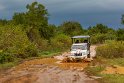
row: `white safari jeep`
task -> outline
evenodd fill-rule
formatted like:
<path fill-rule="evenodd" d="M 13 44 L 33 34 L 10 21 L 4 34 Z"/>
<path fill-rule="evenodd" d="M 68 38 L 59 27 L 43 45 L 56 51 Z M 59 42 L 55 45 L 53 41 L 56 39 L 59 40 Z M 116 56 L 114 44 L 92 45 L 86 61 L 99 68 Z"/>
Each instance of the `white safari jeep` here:
<path fill-rule="evenodd" d="M 72 42 L 71 51 L 71 55 L 69 56 L 67 56 L 71 59 L 81 59 L 90 58 L 90 36 L 75 36 L 73 37 L 72 38 Z"/>

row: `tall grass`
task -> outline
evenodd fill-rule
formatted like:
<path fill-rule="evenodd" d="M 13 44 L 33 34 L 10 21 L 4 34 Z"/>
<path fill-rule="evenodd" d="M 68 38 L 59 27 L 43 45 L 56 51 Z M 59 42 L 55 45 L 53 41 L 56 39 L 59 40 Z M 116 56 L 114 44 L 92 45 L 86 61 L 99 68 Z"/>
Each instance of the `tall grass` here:
<path fill-rule="evenodd" d="M 96 49 L 96 52 L 97 56 L 101 56 L 105 58 L 117 58 L 124 57 L 124 41 L 106 41 L 106 43 L 104 45 L 100 46 Z"/>

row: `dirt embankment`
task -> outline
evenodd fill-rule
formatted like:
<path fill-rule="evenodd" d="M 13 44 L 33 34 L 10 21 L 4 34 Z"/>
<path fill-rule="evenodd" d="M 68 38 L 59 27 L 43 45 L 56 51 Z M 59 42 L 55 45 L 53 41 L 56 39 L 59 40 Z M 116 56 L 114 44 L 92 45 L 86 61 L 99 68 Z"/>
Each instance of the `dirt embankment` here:
<path fill-rule="evenodd" d="M 88 76 L 87 75 L 83 70 L 86 66 L 87 68 L 88 63 L 81 62 L 77 63 L 61 63 L 60 64 L 61 60 L 54 58 L 45 58 L 43 59 L 38 59 L 27 61 L 26 61 L 23 63 L 6 71 L 5 73 L 1 73 L 0 76 L 0 83 L 98 83 L 97 81 L 93 79 Z M 64 56 L 62 55 L 56 57 L 61 59 Z M 95 48 L 90 47 L 94 50 Z M 69 53 L 64 53 L 64 55 L 67 54 Z"/>

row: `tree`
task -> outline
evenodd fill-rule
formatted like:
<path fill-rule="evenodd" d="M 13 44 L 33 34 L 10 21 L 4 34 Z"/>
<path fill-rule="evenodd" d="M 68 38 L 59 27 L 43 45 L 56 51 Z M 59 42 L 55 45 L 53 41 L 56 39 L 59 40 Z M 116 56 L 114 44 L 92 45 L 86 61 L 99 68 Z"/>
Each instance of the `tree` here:
<path fill-rule="evenodd" d="M 124 24 L 124 14 L 123 14 L 121 19 L 121 23 Z"/>
<path fill-rule="evenodd" d="M 46 9 L 45 10 L 45 6 L 42 6 L 44 5 L 37 3 L 39 2 L 33 2 L 32 4 L 28 4 L 26 7 L 28 11 L 26 13 L 27 24 L 32 27 L 34 28 L 37 27 L 46 27 L 48 24 L 48 13 Z"/>
<path fill-rule="evenodd" d="M 49 38 L 52 37 L 54 37 L 57 33 L 57 27 L 55 25 L 49 24 L 48 27 L 49 30 L 48 34 Z"/>
<path fill-rule="evenodd" d="M 2 52 L 4 52 L 11 55 L 12 58 L 12 56 L 20 58 L 25 58 L 31 56 L 37 56 L 37 50 L 34 44 L 35 43 L 31 43 L 28 38 L 25 32 L 20 28 L 22 26 L 5 25 L 7 26 L 0 27 L 0 49 L 4 51 Z"/>
<path fill-rule="evenodd" d="M 59 50 L 57 49 L 61 50 L 60 49 L 62 50 L 63 48 L 63 50 L 69 47 L 70 47 L 71 43 L 71 38 L 68 36 L 64 34 L 59 34 L 55 36 L 51 39 L 52 50 L 53 49 L 57 48 L 55 49 Z"/>
<path fill-rule="evenodd" d="M 96 26 L 90 27 L 88 29 L 88 33 L 91 37 L 92 44 L 93 43 L 104 43 L 106 39 L 107 40 L 116 40 L 116 34 L 115 36 L 116 33 L 114 29 L 110 28 L 109 28 L 106 26 L 102 24 L 97 24 Z"/>
<path fill-rule="evenodd" d="M 24 13 L 14 13 L 12 23 L 14 23 L 16 25 L 23 24 L 21 25 L 26 25 L 26 14 Z"/>
<path fill-rule="evenodd" d="M 99 33 L 104 34 L 111 30 L 111 29 L 106 26 L 102 24 L 97 24 L 96 26 L 90 27 L 88 29 L 88 34 L 92 35 L 93 34 Z"/>
<path fill-rule="evenodd" d="M 27 12 L 23 13 L 15 13 L 13 17 L 13 20 L 14 24 L 20 25 L 19 24 L 26 26 L 25 29 L 26 27 L 27 35 L 32 42 L 33 40 L 34 31 L 38 30 L 39 31 L 38 35 L 39 34 L 42 36 L 40 37 L 48 38 L 47 31 L 48 33 L 48 13 L 46 8 L 45 10 L 45 6 L 41 4 L 39 4 L 38 2 L 34 2 L 31 4 L 29 4 L 25 7 L 27 8 Z"/>
<path fill-rule="evenodd" d="M 124 40 L 124 29 L 119 28 L 117 31 L 117 39 L 120 40 Z"/>
<path fill-rule="evenodd" d="M 2 25 L 2 26 L 7 24 L 9 22 L 5 19 L 0 19 L 0 25 Z"/>
<path fill-rule="evenodd" d="M 66 21 L 68 22 L 64 22 L 60 27 L 60 29 L 61 29 L 64 34 L 65 32 L 65 34 L 70 36 L 79 35 L 83 34 L 83 29 L 80 23 L 72 21 Z"/>
<path fill-rule="evenodd" d="M 46 7 L 41 4 L 36 3 L 38 2 L 33 2 L 33 3 L 29 5 L 29 4 L 26 6 L 27 10 L 28 10 L 26 14 L 27 23 L 26 21 L 26 23 L 32 28 L 30 29 L 28 34 L 29 38 L 32 38 L 33 33 L 32 35 L 33 28 L 34 29 L 36 29 L 40 31 L 40 35 L 45 38 L 47 39 L 48 37 L 47 32 L 48 34 L 48 13 L 46 9 L 44 8 Z"/>

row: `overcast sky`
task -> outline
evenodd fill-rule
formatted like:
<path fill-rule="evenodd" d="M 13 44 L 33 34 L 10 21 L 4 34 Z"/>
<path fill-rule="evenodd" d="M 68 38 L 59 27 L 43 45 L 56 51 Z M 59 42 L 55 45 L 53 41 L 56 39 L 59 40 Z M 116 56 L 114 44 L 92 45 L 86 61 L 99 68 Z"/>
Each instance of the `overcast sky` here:
<path fill-rule="evenodd" d="M 106 25 L 110 27 L 117 28 L 119 28 L 124 27 L 124 25 L 121 25 L 121 15 L 124 14 L 124 0 L 0 0 L 0 18 L 5 19 L 11 19 L 14 12 L 22 12 L 26 11 L 26 7 L 25 9 L 26 4 L 30 3 L 34 1 L 37 1 L 41 3 L 47 8 L 50 15 L 49 18 L 49 23 L 52 24 L 60 25 L 61 24 L 65 21 L 77 21 L 81 23 L 83 27 L 87 28 L 87 27 L 95 25 L 99 23 L 105 24 Z"/>

